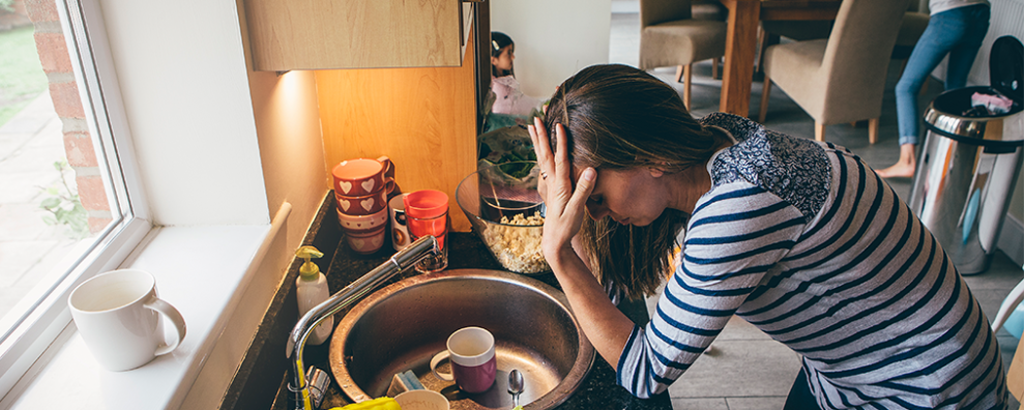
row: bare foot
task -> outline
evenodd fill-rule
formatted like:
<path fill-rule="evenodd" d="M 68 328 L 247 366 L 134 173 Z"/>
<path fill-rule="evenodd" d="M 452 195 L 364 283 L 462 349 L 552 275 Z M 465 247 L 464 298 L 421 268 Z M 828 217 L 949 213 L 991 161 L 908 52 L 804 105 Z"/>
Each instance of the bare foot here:
<path fill-rule="evenodd" d="M 902 177 L 913 178 L 916 167 L 916 156 L 914 144 L 901 144 L 900 149 L 900 157 L 897 163 L 885 169 L 876 171 L 879 176 L 885 178 Z"/>
<path fill-rule="evenodd" d="M 884 178 L 903 177 L 910 178 L 914 177 L 915 165 L 906 163 L 900 162 L 885 169 L 875 171 L 878 175 Z"/>

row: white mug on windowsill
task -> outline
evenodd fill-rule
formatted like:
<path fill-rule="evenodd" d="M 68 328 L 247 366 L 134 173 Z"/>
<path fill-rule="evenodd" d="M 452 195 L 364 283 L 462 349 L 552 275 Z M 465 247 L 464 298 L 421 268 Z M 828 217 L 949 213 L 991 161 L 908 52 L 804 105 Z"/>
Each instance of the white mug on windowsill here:
<path fill-rule="evenodd" d="M 155 279 L 147 272 L 135 269 L 122 269 L 100 274 L 80 284 L 70 295 L 68 302 L 74 321 L 88 348 L 101 366 L 112 371 L 126 371 L 142 366 L 156 357 L 173 351 L 185 336 L 186 328 L 184 320 L 179 312 L 172 305 L 157 297 Z M 160 317 L 165 316 L 174 325 L 173 341 L 167 343 Z"/>

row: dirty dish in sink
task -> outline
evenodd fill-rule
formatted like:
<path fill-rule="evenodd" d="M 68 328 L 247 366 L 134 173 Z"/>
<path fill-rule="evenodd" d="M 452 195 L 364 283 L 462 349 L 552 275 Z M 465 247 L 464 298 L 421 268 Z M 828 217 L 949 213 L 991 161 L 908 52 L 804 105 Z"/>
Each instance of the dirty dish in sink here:
<path fill-rule="evenodd" d="M 521 371 L 527 388 L 521 393 L 520 401 L 532 409 L 545 409 L 555 407 L 567 400 L 583 382 L 594 361 L 595 351 L 582 332 L 562 292 L 534 278 L 500 270 L 452 269 L 403 279 L 371 294 L 357 304 L 341 319 L 332 337 L 329 354 L 331 369 L 341 390 L 356 403 L 385 394 L 395 373 L 411 370 L 427 390 L 439 391 L 449 399 L 452 409 L 482 409 L 511 408 L 512 402 L 508 389 L 508 375 L 514 369 Z M 497 367 L 494 385 L 484 393 L 472 394 L 461 391 L 454 382 L 441 381 L 431 373 L 430 360 L 437 352 L 443 350 L 450 333 L 468 326 L 478 326 L 488 329 L 494 336 Z M 439 369 L 447 373 L 451 369 L 446 361 Z"/>

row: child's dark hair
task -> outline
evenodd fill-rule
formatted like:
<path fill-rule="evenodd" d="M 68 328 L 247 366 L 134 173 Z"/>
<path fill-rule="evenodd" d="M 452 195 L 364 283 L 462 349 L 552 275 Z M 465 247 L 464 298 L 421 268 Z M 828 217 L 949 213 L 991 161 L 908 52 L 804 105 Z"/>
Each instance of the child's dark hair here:
<path fill-rule="evenodd" d="M 490 53 L 491 57 L 496 58 L 500 56 L 504 47 L 510 47 L 509 52 L 513 53 L 515 49 L 515 45 L 512 39 L 507 35 L 501 32 L 493 31 L 491 33 L 491 42 Z M 492 75 L 495 77 L 500 77 L 510 75 L 514 75 L 514 68 L 510 70 L 501 70 L 492 66 Z"/>

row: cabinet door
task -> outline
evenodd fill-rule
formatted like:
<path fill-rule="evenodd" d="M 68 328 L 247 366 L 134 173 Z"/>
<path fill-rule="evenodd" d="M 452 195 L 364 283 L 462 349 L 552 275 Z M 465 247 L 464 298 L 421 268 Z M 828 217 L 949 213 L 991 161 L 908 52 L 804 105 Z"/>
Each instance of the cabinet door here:
<path fill-rule="evenodd" d="M 395 165 L 395 179 L 404 193 L 424 189 L 438 189 L 449 196 L 449 213 L 454 231 L 469 232 L 470 224 L 456 202 L 455 190 L 462 179 L 476 170 L 477 163 L 474 41 L 468 43 L 467 57 L 461 67 L 434 67 L 410 69 L 350 70 L 318 70 L 315 75 L 327 173 L 338 163 L 349 158 L 388 156 Z"/>
<path fill-rule="evenodd" d="M 313 69 L 459 66 L 462 61 L 463 48 L 462 11 L 458 0 L 244 0 L 250 43 L 255 69 L 265 71 L 280 71 L 296 69 Z"/>

